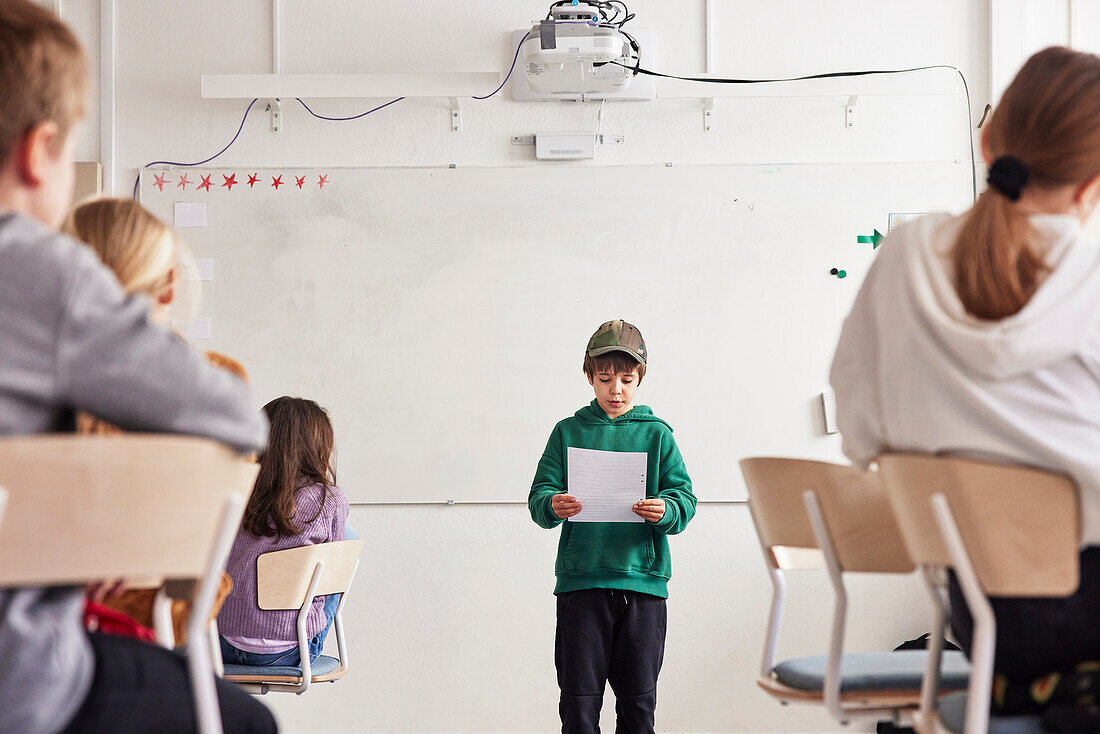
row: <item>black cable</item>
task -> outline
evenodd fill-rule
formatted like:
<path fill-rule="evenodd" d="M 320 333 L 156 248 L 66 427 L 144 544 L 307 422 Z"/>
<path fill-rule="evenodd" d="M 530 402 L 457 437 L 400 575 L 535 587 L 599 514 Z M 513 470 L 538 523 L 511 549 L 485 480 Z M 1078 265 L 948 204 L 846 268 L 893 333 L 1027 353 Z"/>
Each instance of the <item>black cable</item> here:
<path fill-rule="evenodd" d="M 972 199 L 977 200 L 976 178 L 977 180 L 976 163 L 972 130 L 973 126 L 969 88 L 964 74 L 959 68 L 951 65 L 939 64 L 900 69 L 830 72 L 803 76 L 771 79 L 748 79 L 687 77 L 661 73 L 641 68 L 640 64 L 631 66 L 613 60 L 611 63 L 638 73 L 656 77 L 703 83 L 734 84 L 751 84 L 770 83 L 877 75 L 898 74 L 937 69 L 950 69 L 957 73 L 963 84 L 966 100 L 967 133 L 970 147 L 970 159 L 972 171 Z"/>

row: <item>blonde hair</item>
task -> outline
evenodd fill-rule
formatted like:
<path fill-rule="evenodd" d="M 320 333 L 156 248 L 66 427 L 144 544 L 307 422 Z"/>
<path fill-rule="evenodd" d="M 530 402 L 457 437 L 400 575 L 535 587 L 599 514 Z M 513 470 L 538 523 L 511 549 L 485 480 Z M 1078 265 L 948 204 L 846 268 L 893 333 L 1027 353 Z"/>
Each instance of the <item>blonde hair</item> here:
<path fill-rule="evenodd" d="M 21 139 L 32 128 L 43 121 L 52 120 L 59 126 L 58 147 L 66 140 L 73 125 L 83 117 L 87 84 L 86 60 L 81 45 L 73 33 L 53 13 L 27 0 L 3 0 L 0 4 L 0 163 L 5 163 Z"/>
<path fill-rule="evenodd" d="M 170 284 L 187 301 L 193 316 L 196 297 L 193 291 L 196 280 L 194 262 L 188 249 L 165 224 L 135 201 L 121 198 L 101 198 L 88 201 L 76 207 L 63 225 L 63 231 L 89 245 L 106 265 L 114 271 L 119 282 L 127 293 L 142 293 L 155 301 Z M 172 281 L 173 272 L 177 277 Z"/>
<path fill-rule="evenodd" d="M 1053 46 L 1035 54 L 1023 66 L 1003 96 L 986 127 L 985 142 L 992 159 L 1011 157 L 1023 163 L 1027 170 L 1027 189 L 1049 190 L 1085 182 L 1100 174 L 1100 57 Z M 985 191 L 964 219 L 953 249 L 957 291 L 967 311 L 980 319 L 995 320 L 1015 314 L 1026 305 L 1049 270 L 1026 212 L 1005 194 L 993 188 Z"/>

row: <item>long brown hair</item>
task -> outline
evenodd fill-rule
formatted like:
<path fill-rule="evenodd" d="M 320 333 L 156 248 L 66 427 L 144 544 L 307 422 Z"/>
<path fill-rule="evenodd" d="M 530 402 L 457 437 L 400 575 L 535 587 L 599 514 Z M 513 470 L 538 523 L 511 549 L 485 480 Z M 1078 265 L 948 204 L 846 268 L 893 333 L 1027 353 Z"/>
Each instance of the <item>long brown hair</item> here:
<path fill-rule="evenodd" d="M 256 537 L 267 536 L 271 537 L 292 536 L 302 531 L 292 523 L 296 516 L 295 494 L 298 489 L 315 484 L 323 485 L 321 505 L 314 517 L 303 522 L 311 522 L 318 517 L 327 499 L 329 487 L 336 484 L 335 472 L 331 462 L 334 444 L 334 431 L 327 411 L 312 400 L 283 396 L 270 401 L 263 409 L 270 422 L 269 445 L 260 458 L 260 470 L 242 522 L 243 528 Z"/>
<path fill-rule="evenodd" d="M 1022 161 L 1028 170 L 1027 189 L 1049 190 L 1085 182 L 1100 173 L 1100 57 L 1053 46 L 1033 55 L 1023 66 L 1003 96 L 985 129 L 985 145 L 993 160 L 1008 156 Z M 1037 235 L 1018 203 L 992 188 L 985 192 L 966 216 L 957 237 L 953 253 L 957 291 L 966 310 L 980 319 L 996 320 L 1015 314 L 1028 303 L 1049 267 L 1037 245 Z"/>

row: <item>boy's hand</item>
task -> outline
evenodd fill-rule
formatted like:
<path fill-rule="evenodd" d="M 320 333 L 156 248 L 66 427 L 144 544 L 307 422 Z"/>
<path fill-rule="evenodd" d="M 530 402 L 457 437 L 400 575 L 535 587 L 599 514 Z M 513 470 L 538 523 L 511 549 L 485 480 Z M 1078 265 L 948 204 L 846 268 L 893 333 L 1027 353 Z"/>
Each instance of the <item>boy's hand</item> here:
<path fill-rule="evenodd" d="M 560 519 L 566 519 L 577 514 L 582 510 L 582 506 L 576 498 L 567 494 L 560 494 L 552 496 L 552 509 L 556 517 Z"/>
<path fill-rule="evenodd" d="M 655 498 L 638 501 L 633 507 L 633 511 L 638 515 L 647 521 L 654 523 L 659 522 L 663 517 L 666 509 L 664 500 Z"/>

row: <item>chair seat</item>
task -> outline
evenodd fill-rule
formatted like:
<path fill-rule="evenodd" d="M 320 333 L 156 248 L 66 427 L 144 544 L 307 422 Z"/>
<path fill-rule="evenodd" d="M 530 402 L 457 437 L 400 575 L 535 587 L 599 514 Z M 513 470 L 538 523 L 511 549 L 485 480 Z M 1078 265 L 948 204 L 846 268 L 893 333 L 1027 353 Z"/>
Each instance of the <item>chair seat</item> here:
<path fill-rule="evenodd" d="M 302 672 L 301 667 L 291 666 L 260 666 L 231 664 L 225 663 L 224 668 L 224 678 L 238 682 L 245 682 L 244 679 L 262 681 L 269 681 L 283 679 L 289 679 L 285 682 L 296 682 L 301 680 Z M 339 659 L 321 654 L 311 665 L 311 680 L 315 681 L 337 670 L 340 666 Z"/>
<path fill-rule="evenodd" d="M 845 654 L 841 667 L 841 693 L 908 690 L 919 691 L 927 660 L 927 652 L 923 650 L 904 650 L 894 652 Z M 828 660 L 827 656 L 810 656 L 783 661 L 772 670 L 773 678 L 785 686 L 802 691 L 823 691 Z M 957 651 L 945 651 L 941 663 L 941 689 L 962 690 L 968 686 L 969 664 L 964 654 Z"/>
<path fill-rule="evenodd" d="M 947 695 L 940 699 L 938 710 L 940 720 L 944 727 L 955 734 L 961 734 L 964 730 L 965 713 L 968 695 L 964 692 Z M 1045 734 L 1038 716 L 1014 716 L 1012 717 L 991 717 L 987 734 Z"/>

